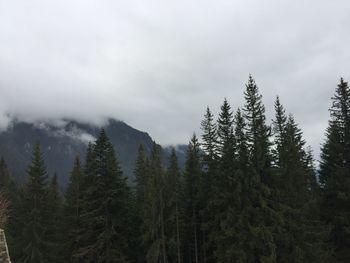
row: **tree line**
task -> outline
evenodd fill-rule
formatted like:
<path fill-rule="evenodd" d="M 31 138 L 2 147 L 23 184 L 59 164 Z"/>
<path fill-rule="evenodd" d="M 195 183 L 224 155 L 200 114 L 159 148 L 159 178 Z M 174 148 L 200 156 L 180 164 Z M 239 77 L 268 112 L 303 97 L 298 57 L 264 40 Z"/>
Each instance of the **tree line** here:
<path fill-rule="evenodd" d="M 9 219 L 6 227 L 11 258 L 14 263 L 88 262 L 188 263 L 235 262 L 260 263 L 289 262 L 350 262 L 350 89 L 347 82 L 341 79 L 332 98 L 329 123 L 321 150 L 320 165 L 316 168 L 310 148 L 306 147 L 301 130 L 292 115 L 287 113 L 277 96 L 275 103 L 275 117 L 270 126 L 267 122 L 262 97 L 254 80 L 250 75 L 244 93 L 245 104 L 242 109 L 232 110 L 230 103 L 225 99 L 216 120 L 208 106 L 201 123 L 202 137 L 192 136 L 188 146 L 186 162 L 183 171 L 179 168 L 176 155 L 173 149 L 167 168 L 162 163 L 162 148 L 155 143 L 149 155 L 140 144 L 134 171 L 136 180 L 132 186 L 128 185 L 122 172 L 115 151 L 103 129 L 96 141 L 89 144 L 84 161 L 77 157 L 73 165 L 69 183 L 64 193 L 59 190 L 56 174 L 49 178 L 39 143 L 34 149 L 31 162 L 28 167 L 26 183 L 19 186 L 14 183 L 2 158 L 0 162 L 0 187 L 2 194 L 9 202 Z"/>

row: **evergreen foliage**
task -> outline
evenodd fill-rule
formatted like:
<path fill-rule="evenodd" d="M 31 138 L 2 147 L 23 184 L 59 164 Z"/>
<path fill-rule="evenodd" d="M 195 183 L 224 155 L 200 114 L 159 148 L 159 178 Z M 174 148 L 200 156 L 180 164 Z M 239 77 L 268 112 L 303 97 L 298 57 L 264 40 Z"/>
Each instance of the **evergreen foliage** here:
<path fill-rule="evenodd" d="M 243 109 L 232 110 L 229 101 L 225 98 L 216 121 L 208 106 L 201 122 L 201 143 L 194 134 L 188 144 L 185 168 L 181 170 L 174 148 L 165 170 L 161 147 L 154 142 L 151 153 L 140 145 L 134 171 L 135 181 L 131 188 L 127 185 L 115 152 L 104 130 L 101 131 L 96 141 L 89 143 L 83 165 L 78 156 L 74 162 L 69 181 L 63 196 L 55 174 L 49 177 L 46 171 L 43 155 L 38 144 L 34 148 L 31 162 L 28 167 L 26 184 L 17 187 L 14 183 L 3 158 L 0 159 L 0 191 L 9 202 L 9 221 L 6 228 L 11 258 L 14 263 L 84 262 L 191 263 L 240 262 L 245 263 L 350 262 L 350 88 L 342 78 L 336 89 L 330 113 L 330 119 L 325 142 L 322 146 L 320 167 L 317 171 L 311 150 L 307 147 L 301 130 L 291 114 L 287 114 L 278 96 L 275 103 L 275 117 L 270 128 L 266 121 L 265 110 L 261 95 L 253 77 L 249 76 L 244 94 L 245 102 Z"/>
<path fill-rule="evenodd" d="M 350 136 L 350 89 L 347 82 L 341 79 L 335 92 L 332 106 L 330 110 L 331 114 L 331 118 L 326 134 L 326 140 L 322 148 L 320 168 L 320 180 L 322 188 L 322 215 L 325 222 L 329 224 L 331 228 L 329 242 L 333 250 L 334 262 L 348 262 L 350 259 L 350 171 L 350 158 L 349 154 Z"/>
<path fill-rule="evenodd" d="M 126 251 L 128 247 L 128 210 L 129 190 L 123 177 L 113 148 L 104 130 L 101 130 L 99 137 L 93 146 L 90 146 L 90 151 L 87 156 L 86 171 L 86 181 L 83 198 L 81 217 L 83 230 L 79 241 L 80 245 L 74 257 L 85 262 L 128 262 Z"/>

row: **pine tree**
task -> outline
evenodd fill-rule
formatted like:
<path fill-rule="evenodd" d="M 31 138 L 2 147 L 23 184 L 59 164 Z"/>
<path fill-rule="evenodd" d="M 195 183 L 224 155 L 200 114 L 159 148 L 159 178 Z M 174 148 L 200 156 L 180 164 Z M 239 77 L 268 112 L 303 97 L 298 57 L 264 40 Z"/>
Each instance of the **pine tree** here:
<path fill-rule="evenodd" d="M 49 244 L 50 256 L 50 262 L 62 262 L 63 242 L 63 235 L 62 231 L 63 227 L 62 220 L 63 220 L 62 215 L 62 199 L 59 190 L 59 186 L 57 180 L 57 173 L 52 178 L 48 187 L 47 210 L 47 218 L 45 223 L 47 224 L 47 231 L 46 236 L 49 241 L 48 246 Z"/>
<path fill-rule="evenodd" d="M 247 173 L 248 191 L 247 195 L 250 203 L 245 209 L 245 216 L 248 220 L 249 224 L 249 231 L 247 238 L 249 246 L 246 250 L 248 257 L 247 261 L 250 262 L 260 261 L 265 262 L 276 262 L 275 242 L 272 234 L 273 228 L 276 224 L 276 215 L 273 210 L 270 200 L 271 196 L 271 192 L 269 186 L 271 179 L 271 169 L 270 138 L 270 128 L 266 125 L 265 108 L 262 102 L 262 97 L 259 93 L 258 88 L 252 76 L 249 76 L 248 83 L 246 86 L 244 116 L 247 123 L 247 140 L 249 147 L 249 172 Z"/>
<path fill-rule="evenodd" d="M 138 151 L 134 172 L 135 180 L 135 220 L 136 242 L 135 246 L 138 247 L 137 256 L 137 262 L 145 262 L 146 247 L 144 233 L 147 232 L 145 220 L 147 216 L 148 210 L 148 194 L 150 181 L 149 174 L 149 165 L 148 160 L 145 153 L 143 145 L 140 145 Z"/>
<path fill-rule="evenodd" d="M 349 150 L 350 146 L 350 89 L 347 83 L 342 78 L 334 94 L 331 111 L 331 119 L 326 134 L 326 141 L 322 148 L 320 168 L 320 181 L 322 185 L 322 214 L 324 221 L 331 226 L 330 243 L 334 251 L 333 258 L 334 262 L 348 262 L 350 259 L 349 245 L 350 246 L 350 162 Z"/>
<path fill-rule="evenodd" d="M 165 224 L 167 240 L 167 248 L 169 256 L 169 262 L 175 262 L 182 263 L 182 242 L 181 244 L 182 236 L 182 219 L 180 203 L 182 196 L 182 182 L 180 176 L 180 170 L 179 170 L 177 157 L 174 148 L 172 148 L 170 159 L 170 163 L 166 173 L 165 188 L 165 198 L 166 202 L 165 213 L 165 217 L 166 219 Z"/>
<path fill-rule="evenodd" d="M 208 106 L 206 112 L 202 121 L 201 120 L 202 140 L 201 144 L 202 154 L 202 159 L 203 174 L 201 178 L 200 190 L 201 210 L 200 212 L 202 220 L 202 228 L 203 244 L 201 254 L 204 263 L 213 261 L 214 245 L 209 239 L 210 234 L 213 230 L 211 222 L 213 222 L 213 213 L 209 210 L 213 209 L 209 204 L 211 199 L 214 197 L 214 189 L 213 184 L 217 176 L 218 168 L 218 144 L 217 123 L 214 122 L 214 117 Z"/>
<path fill-rule="evenodd" d="M 84 177 L 79 156 L 76 156 L 73 168 L 71 172 L 68 186 L 65 194 L 64 213 L 64 224 L 65 232 L 67 236 L 65 252 L 67 260 L 74 263 L 79 261 L 74 256 L 77 251 L 79 247 L 79 238 L 82 227 L 81 217 L 82 207 L 82 203 L 84 190 L 83 185 L 84 181 Z"/>
<path fill-rule="evenodd" d="M 201 246 L 202 244 L 201 232 L 200 208 L 200 184 L 202 173 L 200 155 L 200 147 L 196 135 L 193 135 L 188 147 L 187 156 L 184 174 L 184 199 L 183 203 L 185 236 L 184 239 L 184 262 L 193 262 L 197 263 L 202 261 L 200 257 Z"/>
<path fill-rule="evenodd" d="M 305 142 L 302 137 L 302 132 L 294 120 L 292 115 L 286 116 L 285 110 L 277 97 L 275 104 L 275 111 L 274 130 L 276 150 L 275 157 L 274 199 L 275 203 L 274 208 L 279 215 L 283 222 L 278 230 L 274 232 L 277 245 L 277 261 L 282 262 L 324 262 L 327 257 L 327 253 L 323 242 L 327 232 L 325 228 L 320 221 L 318 207 L 318 190 L 315 171 L 313 167 L 313 159 L 310 151 L 306 151 L 305 146 Z"/>
<path fill-rule="evenodd" d="M 275 165 L 280 166 L 281 166 L 282 159 L 285 158 L 282 156 L 283 152 L 283 148 L 284 142 L 283 140 L 285 136 L 284 136 L 287 120 L 287 118 L 285 110 L 283 106 L 280 102 L 280 100 L 278 96 L 277 97 L 275 103 L 275 120 L 273 120 L 273 130 L 275 138 L 275 139 L 274 143 L 276 147 L 274 159 L 276 163 Z"/>
<path fill-rule="evenodd" d="M 81 246 L 76 254 L 76 258 L 85 262 L 127 262 L 128 234 L 128 208 L 129 194 L 125 179 L 122 175 L 114 150 L 104 130 L 101 130 L 98 139 L 88 153 L 87 160 L 92 163 L 86 163 L 86 181 L 81 218 L 85 230 L 81 238 Z"/>
<path fill-rule="evenodd" d="M 145 222 L 146 230 L 144 238 L 147 249 L 146 259 L 148 263 L 155 262 L 165 263 L 168 262 L 167 242 L 165 230 L 165 223 L 166 221 L 164 212 L 166 203 L 164 192 L 165 186 L 164 173 L 161 161 L 161 147 L 154 142 L 150 160 L 149 169 L 149 186 L 146 201 L 147 213 L 144 218 Z"/>
<path fill-rule="evenodd" d="M 217 144 L 218 140 L 217 135 L 217 126 L 215 122 L 214 121 L 214 117 L 211 112 L 209 108 L 210 107 L 207 107 L 206 112 L 204 116 L 204 118 L 201 122 L 201 129 L 203 133 L 202 136 L 202 141 L 201 145 L 203 150 L 205 154 L 203 159 L 205 167 L 209 170 L 212 168 L 213 164 L 217 158 Z"/>
<path fill-rule="evenodd" d="M 226 155 L 230 155 L 229 151 L 232 151 L 233 141 L 234 143 L 233 132 L 233 114 L 231 110 L 231 107 L 226 99 L 225 99 L 222 106 L 221 107 L 221 111 L 219 115 L 217 132 L 218 138 L 217 140 L 218 144 L 218 151 L 220 156 Z"/>
<path fill-rule="evenodd" d="M 13 253 L 13 260 L 17 262 L 30 263 L 39 263 L 50 262 L 51 258 L 49 248 L 49 241 L 47 237 L 47 203 L 48 199 L 47 178 L 47 173 L 42 154 L 40 149 L 40 145 L 36 143 L 33 153 L 32 161 L 27 170 L 28 178 L 23 190 L 22 198 L 20 206 L 18 208 L 19 223 L 17 225 L 21 230 L 21 234 L 15 242 L 18 250 Z"/>
<path fill-rule="evenodd" d="M 250 75 L 246 86 L 245 97 L 246 102 L 244 111 L 245 113 L 245 117 L 247 120 L 247 136 L 250 147 L 251 157 L 250 155 L 252 165 L 260 177 L 263 183 L 267 183 L 268 178 L 266 172 L 271 166 L 271 159 L 270 148 L 271 144 L 269 140 L 270 134 L 270 128 L 266 124 L 265 108 L 262 102 L 262 95 L 259 94 L 259 91 L 254 79 Z"/>
<path fill-rule="evenodd" d="M 218 121 L 218 139 L 220 147 L 220 151 L 215 179 L 213 183 L 214 189 L 214 193 L 209 203 L 210 211 L 215 215 L 211 218 L 210 227 L 210 239 L 215 250 L 213 262 L 245 262 L 245 254 L 242 248 L 242 211 L 241 207 L 242 185 L 242 173 L 238 171 L 237 148 L 235 134 L 237 131 L 234 127 L 234 120 L 229 103 L 225 100 L 222 106 Z M 242 134 L 236 134 L 239 136 Z"/>
<path fill-rule="evenodd" d="M 140 214 L 141 219 L 146 211 L 142 211 L 145 209 L 144 202 L 145 202 L 148 188 L 149 181 L 148 174 L 148 163 L 146 155 L 144 149 L 143 145 L 140 145 L 138 150 L 138 154 L 135 167 L 134 173 L 135 177 L 136 189 L 136 198 L 137 208 Z"/>

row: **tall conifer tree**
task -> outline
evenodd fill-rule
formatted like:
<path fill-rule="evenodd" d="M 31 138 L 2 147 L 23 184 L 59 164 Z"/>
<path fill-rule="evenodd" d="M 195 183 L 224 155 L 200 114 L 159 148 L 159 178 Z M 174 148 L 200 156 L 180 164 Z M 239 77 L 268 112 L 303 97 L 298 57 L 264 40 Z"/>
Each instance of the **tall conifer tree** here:
<path fill-rule="evenodd" d="M 185 228 L 184 257 L 184 262 L 192 262 L 196 263 L 201 262 L 200 254 L 202 242 L 201 234 L 201 230 L 200 211 L 200 184 L 202 173 L 200 157 L 200 148 L 198 140 L 194 134 L 188 146 L 187 157 L 185 166 L 184 177 L 184 212 Z"/>
<path fill-rule="evenodd" d="M 266 125 L 265 108 L 262 102 L 262 95 L 260 95 L 258 88 L 252 76 L 250 76 L 246 85 L 245 100 L 246 101 L 244 111 L 247 124 L 247 140 L 249 147 L 250 164 L 249 171 L 247 175 L 248 187 L 249 191 L 248 193 L 250 204 L 246 209 L 249 225 L 250 235 L 246 236 L 251 240 L 249 247 L 246 252 L 249 257 L 248 262 L 254 261 L 271 262 L 276 262 L 276 247 L 272 233 L 272 229 L 276 224 L 275 214 L 273 210 L 270 201 L 271 194 L 269 186 L 271 179 L 271 168 L 270 137 L 270 128 Z"/>
<path fill-rule="evenodd" d="M 320 181 L 322 185 L 322 214 L 325 221 L 331 226 L 330 243 L 334 251 L 333 257 L 334 262 L 346 262 L 350 261 L 350 204 L 350 150 L 350 89 L 347 83 L 342 78 L 336 89 L 331 110 L 331 118 L 326 133 L 326 140 L 322 148 L 320 168 Z"/>
<path fill-rule="evenodd" d="M 79 238 L 80 232 L 82 228 L 81 215 L 82 210 L 83 190 L 84 177 L 79 156 L 76 156 L 73 168 L 71 172 L 68 186 L 65 194 L 64 213 L 64 220 L 66 236 L 67 236 L 65 253 L 68 261 L 74 263 L 81 262 L 74 257 L 76 252 L 79 247 Z"/>
<path fill-rule="evenodd" d="M 128 207 L 129 193 L 125 178 L 123 178 L 114 150 L 104 130 L 101 130 L 98 138 L 93 146 L 87 154 L 87 161 L 92 163 L 86 163 L 86 182 L 83 202 L 82 217 L 82 223 L 85 229 L 81 239 L 81 246 L 75 256 L 85 262 L 127 262 L 128 236 L 129 232 L 128 221 Z"/>
<path fill-rule="evenodd" d="M 23 190 L 22 200 L 20 206 L 18 207 L 19 211 L 20 222 L 17 226 L 23 231 L 16 241 L 18 249 L 17 253 L 14 253 L 15 261 L 26 263 L 39 263 L 50 262 L 51 258 L 49 247 L 49 241 L 47 235 L 47 207 L 48 197 L 47 178 L 48 178 L 44 162 L 39 143 L 36 144 L 33 152 L 32 161 L 27 170 L 28 178 Z"/>

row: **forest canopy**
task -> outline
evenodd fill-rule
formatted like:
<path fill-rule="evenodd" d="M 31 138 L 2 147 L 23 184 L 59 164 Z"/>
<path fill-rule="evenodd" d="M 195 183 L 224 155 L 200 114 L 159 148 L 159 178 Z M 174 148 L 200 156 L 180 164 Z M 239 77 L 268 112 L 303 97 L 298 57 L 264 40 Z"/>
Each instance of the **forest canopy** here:
<path fill-rule="evenodd" d="M 243 107 L 234 110 L 227 98 L 223 101 L 218 116 L 214 116 L 209 107 L 205 110 L 201 125 L 201 134 L 191 136 L 188 145 L 185 167 L 180 170 L 175 150 L 171 154 L 168 167 L 164 167 L 161 145 L 154 143 L 151 155 L 140 145 L 134 169 L 135 181 L 133 185 L 128 184 L 122 172 L 118 158 L 118 149 L 114 149 L 105 131 L 101 130 L 97 140 L 89 144 L 85 156 L 77 156 L 72 166 L 69 183 L 63 192 L 57 182 L 57 176 L 48 174 L 45 164 L 45 155 L 38 142 L 32 154 L 32 160 L 28 165 L 25 183 L 20 185 L 14 182 L 3 158 L 0 163 L 0 227 L 5 226 L 3 205 L 9 203 L 9 219 L 6 229 L 12 262 L 30 263 L 65 262 L 145 262 L 150 263 L 249 262 L 253 263 L 296 262 L 350 262 L 350 89 L 347 82 L 341 79 L 335 90 L 330 111 L 330 118 L 321 150 L 320 163 L 316 164 L 311 151 L 303 138 L 303 133 L 293 115 L 285 109 L 280 98 L 276 97 L 274 106 L 275 116 L 271 124 L 267 122 L 262 96 L 254 79 L 250 76 L 245 86 Z"/>

